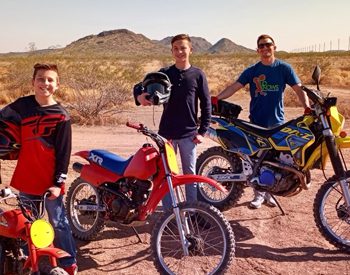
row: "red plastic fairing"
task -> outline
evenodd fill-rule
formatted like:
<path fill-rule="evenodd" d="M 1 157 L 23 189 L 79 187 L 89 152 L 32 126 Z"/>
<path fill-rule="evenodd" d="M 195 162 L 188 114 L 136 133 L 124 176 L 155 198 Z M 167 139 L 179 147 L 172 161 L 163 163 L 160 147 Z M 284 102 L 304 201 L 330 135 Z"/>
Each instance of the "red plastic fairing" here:
<path fill-rule="evenodd" d="M 91 164 L 83 165 L 83 168 L 82 168 L 80 177 L 84 180 L 91 184 L 95 186 L 98 186 L 106 182 L 114 182 L 121 178 L 122 177 L 100 166 L 99 166 L 92 163 Z"/>
<path fill-rule="evenodd" d="M 83 158 L 88 160 L 89 155 L 90 151 L 78 151 L 80 152 L 76 152 L 72 155 L 75 156 L 79 156 Z"/>
<path fill-rule="evenodd" d="M 17 238 L 21 237 L 25 235 L 25 229 L 24 231 L 26 219 L 23 215 L 20 209 L 14 209 L 14 210 L 10 210 L 2 213 L 0 215 L 0 235 L 3 236 L 11 238 Z"/>
<path fill-rule="evenodd" d="M 139 149 L 133 157 L 127 167 L 124 173 L 125 178 L 126 177 L 131 177 L 143 180 L 147 180 L 148 179 L 157 172 L 157 159 L 159 155 L 158 151 L 153 147 L 144 147 L 140 149 Z"/>

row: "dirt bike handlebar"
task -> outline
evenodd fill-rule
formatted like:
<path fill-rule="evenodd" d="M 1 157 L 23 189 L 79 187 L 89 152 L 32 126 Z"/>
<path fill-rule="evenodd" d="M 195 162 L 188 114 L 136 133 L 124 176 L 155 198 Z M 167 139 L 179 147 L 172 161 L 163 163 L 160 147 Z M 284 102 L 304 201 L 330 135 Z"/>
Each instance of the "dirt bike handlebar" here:
<path fill-rule="evenodd" d="M 126 126 L 135 129 L 145 135 L 151 138 L 159 147 L 163 147 L 165 143 L 164 138 L 155 132 L 151 130 L 150 130 L 145 126 L 142 124 L 138 124 L 138 125 L 128 122 L 127 121 Z"/>
<path fill-rule="evenodd" d="M 41 203 L 40 209 L 33 210 L 33 205 L 29 205 L 28 203 L 23 202 L 22 198 L 21 198 L 20 194 L 14 193 L 10 188 L 6 187 L 6 188 L 0 190 L 0 202 L 11 198 L 15 198 L 17 199 L 19 208 L 21 209 L 23 214 L 27 220 L 32 221 L 34 220 L 32 216 L 26 211 L 30 208 L 32 208 L 31 212 L 36 219 L 41 218 L 44 216 L 45 206 L 45 199 L 51 195 L 51 193 L 48 189 L 39 200 Z M 36 213 L 37 215 L 34 214 Z"/>
<path fill-rule="evenodd" d="M 317 103 L 321 105 L 325 104 L 324 103 L 324 98 L 317 94 L 315 91 L 311 90 L 308 88 L 304 86 L 301 86 L 302 90 L 306 92 L 307 96 L 315 103 Z"/>
<path fill-rule="evenodd" d="M 128 122 L 127 121 L 126 126 L 137 130 L 141 130 L 145 128 L 144 127 L 143 124 L 138 124 L 138 125 Z"/>

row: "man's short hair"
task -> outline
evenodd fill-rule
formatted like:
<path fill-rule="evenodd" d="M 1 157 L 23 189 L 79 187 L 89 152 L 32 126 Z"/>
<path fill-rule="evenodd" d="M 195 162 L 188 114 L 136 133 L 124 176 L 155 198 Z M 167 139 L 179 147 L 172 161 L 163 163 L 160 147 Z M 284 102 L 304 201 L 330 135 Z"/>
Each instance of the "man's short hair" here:
<path fill-rule="evenodd" d="M 259 36 L 257 40 L 257 46 L 259 46 L 259 41 L 263 39 L 272 39 L 270 40 L 274 43 L 272 44 L 275 44 L 274 40 L 271 36 L 266 34 L 263 34 Z"/>
<path fill-rule="evenodd" d="M 189 35 L 187 34 L 180 34 L 176 35 L 172 38 L 171 43 L 172 46 L 173 44 L 173 43 L 179 40 L 186 40 L 190 42 L 191 44 L 191 40 Z"/>

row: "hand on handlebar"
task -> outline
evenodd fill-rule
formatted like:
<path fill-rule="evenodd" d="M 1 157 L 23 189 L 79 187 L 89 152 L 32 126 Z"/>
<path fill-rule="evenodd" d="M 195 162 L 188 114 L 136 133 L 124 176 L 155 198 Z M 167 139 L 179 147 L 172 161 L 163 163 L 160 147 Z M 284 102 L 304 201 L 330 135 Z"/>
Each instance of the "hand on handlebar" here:
<path fill-rule="evenodd" d="M 53 200 L 60 196 L 61 192 L 61 188 L 56 186 L 53 186 L 49 188 L 48 191 L 49 192 L 51 193 L 48 195 L 48 199 Z"/>
<path fill-rule="evenodd" d="M 212 108 L 213 110 L 218 111 L 219 107 L 218 103 L 219 101 L 217 97 L 218 96 L 211 96 L 211 100 Z"/>

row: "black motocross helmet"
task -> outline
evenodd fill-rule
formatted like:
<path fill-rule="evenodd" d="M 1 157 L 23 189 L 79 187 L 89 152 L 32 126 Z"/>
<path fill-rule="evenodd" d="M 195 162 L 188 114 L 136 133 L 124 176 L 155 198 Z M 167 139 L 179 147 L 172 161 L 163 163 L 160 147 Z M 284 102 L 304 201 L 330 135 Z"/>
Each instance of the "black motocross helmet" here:
<path fill-rule="evenodd" d="M 20 131 L 19 126 L 11 122 L 1 119 L 0 120 L 0 159 L 17 159 L 20 147 Z"/>
<path fill-rule="evenodd" d="M 153 105 L 160 105 L 168 102 L 170 95 L 171 87 L 171 83 L 168 77 L 165 73 L 159 72 L 153 72 L 147 74 L 142 82 L 142 87 L 144 92 L 148 93 L 147 97 L 146 98 L 150 101 L 151 101 Z"/>

